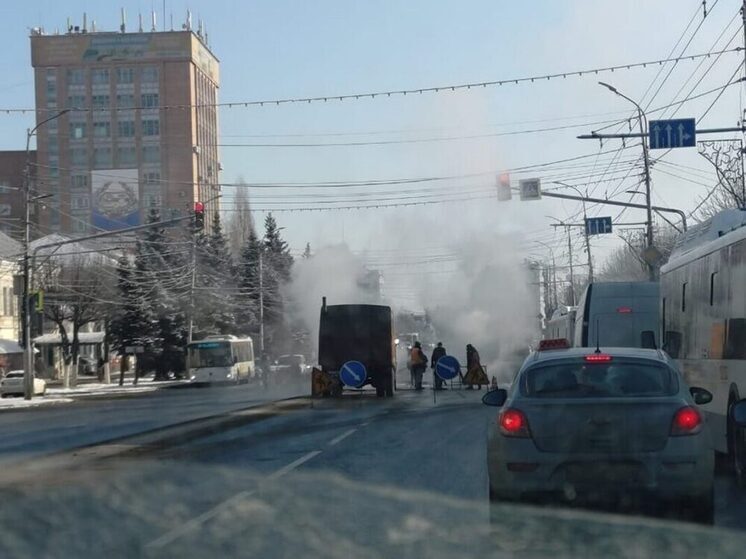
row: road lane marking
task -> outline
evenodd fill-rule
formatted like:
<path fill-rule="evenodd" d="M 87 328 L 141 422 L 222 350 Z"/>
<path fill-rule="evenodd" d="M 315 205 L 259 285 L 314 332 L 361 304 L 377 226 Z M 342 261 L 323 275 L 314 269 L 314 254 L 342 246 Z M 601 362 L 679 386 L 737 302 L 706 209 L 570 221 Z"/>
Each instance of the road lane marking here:
<path fill-rule="evenodd" d="M 329 446 L 333 446 L 337 444 L 346 438 L 354 433 L 357 429 L 358 428 L 352 428 L 331 440 L 328 444 Z"/>
<path fill-rule="evenodd" d="M 313 458 L 323 451 L 318 450 L 310 452 L 298 459 L 285 466 L 271 474 L 265 479 L 270 480 L 274 480 L 286 474 L 295 469 L 304 463 Z"/>
<path fill-rule="evenodd" d="M 258 489 L 247 491 L 242 491 L 220 503 L 211 509 L 189 520 L 177 528 L 170 531 L 145 545 L 145 549 L 161 548 L 171 543 L 181 537 L 196 529 L 205 522 L 213 518 L 223 510 L 238 502 L 255 494 Z M 285 475 L 321 453 L 320 449 L 310 452 L 298 459 L 283 467 L 266 477 L 264 481 L 270 481 L 275 480 Z"/>
<path fill-rule="evenodd" d="M 170 531 L 158 538 L 146 544 L 145 548 L 159 548 L 168 545 L 177 539 L 195 529 L 201 524 L 212 518 L 224 509 L 237 502 L 254 494 L 257 490 L 242 491 L 215 506 L 211 509 L 191 519 L 177 528 Z"/>

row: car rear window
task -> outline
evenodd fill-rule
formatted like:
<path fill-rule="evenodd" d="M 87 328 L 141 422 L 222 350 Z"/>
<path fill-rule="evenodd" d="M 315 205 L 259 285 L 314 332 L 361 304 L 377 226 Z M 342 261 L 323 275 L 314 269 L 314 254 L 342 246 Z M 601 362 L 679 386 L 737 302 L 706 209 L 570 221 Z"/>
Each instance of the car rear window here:
<path fill-rule="evenodd" d="M 588 363 L 583 360 L 570 360 L 537 366 L 526 371 L 521 386 L 522 395 L 540 398 L 632 397 L 651 397 L 673 395 L 679 390 L 674 371 L 664 365 L 634 361 L 614 360 L 608 363 Z"/>
<path fill-rule="evenodd" d="M 22 372 L 11 372 L 6 375 L 6 378 L 22 378 L 24 375 L 24 373 Z"/>

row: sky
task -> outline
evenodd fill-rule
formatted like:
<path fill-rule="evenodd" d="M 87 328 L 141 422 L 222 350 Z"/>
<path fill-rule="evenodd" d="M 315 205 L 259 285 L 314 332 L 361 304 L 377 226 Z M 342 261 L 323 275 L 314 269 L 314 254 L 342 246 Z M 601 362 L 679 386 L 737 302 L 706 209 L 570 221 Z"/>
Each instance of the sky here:
<path fill-rule="evenodd" d="M 696 117 L 699 129 L 737 125 L 742 111 L 743 86 L 737 85 L 715 92 L 662 111 L 652 110 L 722 86 L 742 73 L 743 53 L 726 53 L 718 57 L 500 86 L 345 101 L 224 108 L 219 112 L 222 182 L 273 183 L 371 182 L 406 178 L 443 180 L 350 188 L 249 188 L 254 210 L 360 205 L 377 203 L 396 207 L 308 212 L 274 212 L 293 251 L 345 243 L 372 267 L 383 270 L 386 294 L 414 308 L 423 306 L 419 282 L 445 280 L 461 263 L 461 247 L 499 235 L 520 255 L 543 260 L 552 251 L 560 263 L 567 261 L 565 229 L 550 226 L 560 220 L 578 224 L 580 204 L 555 200 L 497 202 L 493 190 L 499 171 L 529 166 L 528 172 L 510 174 L 514 184 L 521 178 L 541 178 L 544 190 L 559 187 L 553 181 L 567 182 L 595 196 L 643 202 L 642 196 L 626 193 L 640 188 L 640 148 L 635 142 L 578 140 L 576 136 L 631 117 L 633 106 L 596 83 L 605 80 L 652 112 L 650 118 Z M 221 62 L 220 102 L 238 102 L 396 90 L 537 76 L 658 60 L 681 54 L 699 54 L 743 45 L 739 0 L 707 0 L 708 17 L 703 18 L 702 0 L 599 0 L 510 2 L 501 0 L 360 0 L 255 0 L 244 2 L 166 0 L 166 14 L 179 27 L 191 9 L 194 24 L 203 19 L 211 48 Z M 155 9 L 162 24 L 162 1 L 80 1 L 30 0 L 0 6 L 0 73 L 0 149 L 21 149 L 32 114 L 5 114 L 1 108 L 32 106 L 33 97 L 28 34 L 31 27 L 64 28 L 67 17 L 79 26 L 85 11 L 100 31 L 118 29 L 121 6 L 126 9 L 129 29 L 136 29 L 137 15 Z M 692 211 L 715 182 L 711 165 L 693 148 L 651 153 L 662 158 L 652 169 L 653 203 Z M 643 222 L 645 211 L 631 210 L 620 216 L 617 208 L 588 205 L 588 215 L 611 215 L 617 224 Z M 616 233 L 592 238 L 592 253 L 597 270 L 610 250 L 623 243 Z M 224 187 L 223 206 L 229 209 L 235 187 Z M 580 247 L 580 229 L 573 228 L 571 241 Z M 401 206 L 405 203 L 443 200 L 447 203 Z M 543 163 L 575 158 L 572 162 L 536 167 Z M 625 123 L 612 126 L 608 131 L 628 131 Z M 575 263 L 586 258 L 578 248 Z M 707 138 L 741 137 L 724 134 Z"/>

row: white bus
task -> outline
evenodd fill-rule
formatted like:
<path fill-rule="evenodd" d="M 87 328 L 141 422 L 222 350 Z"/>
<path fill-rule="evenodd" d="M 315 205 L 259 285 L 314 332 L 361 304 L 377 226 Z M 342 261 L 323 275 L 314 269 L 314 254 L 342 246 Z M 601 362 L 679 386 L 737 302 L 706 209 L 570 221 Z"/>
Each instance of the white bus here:
<path fill-rule="evenodd" d="M 728 418 L 728 410 L 733 403 L 746 396 L 746 210 L 727 210 L 692 228 L 679 238 L 669 261 L 661 270 L 661 330 L 666 351 L 678 361 L 688 384 L 704 387 L 715 395 L 712 402 L 704 406 L 716 450 L 723 453 L 727 452 L 734 460 L 736 472 L 743 478 L 746 473 L 746 448 L 743 443 L 743 435 Z"/>
<path fill-rule="evenodd" d="M 570 344 L 574 339 L 574 334 L 576 311 L 576 307 L 572 306 L 562 306 L 556 309 L 549 320 L 547 320 L 544 332 L 544 339 L 567 339 Z"/>
<path fill-rule="evenodd" d="M 237 383 L 246 382 L 255 376 L 256 372 L 252 338 L 239 338 L 228 334 L 228 336 L 209 336 L 202 340 L 192 342 L 187 345 L 187 359 L 190 380 L 195 383 L 233 382 Z"/>

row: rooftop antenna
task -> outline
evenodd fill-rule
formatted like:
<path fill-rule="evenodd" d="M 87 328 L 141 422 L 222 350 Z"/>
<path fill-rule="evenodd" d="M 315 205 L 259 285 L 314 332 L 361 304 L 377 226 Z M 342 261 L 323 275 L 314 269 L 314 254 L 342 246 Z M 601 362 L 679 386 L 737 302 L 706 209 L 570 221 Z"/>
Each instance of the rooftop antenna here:
<path fill-rule="evenodd" d="M 197 33 L 199 37 L 202 37 L 203 33 L 203 23 L 201 18 L 199 18 L 198 21 L 198 29 Z"/>
<path fill-rule="evenodd" d="M 72 26 L 70 17 L 67 17 L 67 23 L 66 27 L 67 29 L 67 33 L 71 33 L 72 31 Z"/>
<path fill-rule="evenodd" d="M 87 13 L 84 12 L 83 17 L 83 21 L 82 32 L 85 33 L 87 32 Z"/>
<path fill-rule="evenodd" d="M 191 30 L 192 28 L 192 15 L 190 10 L 187 10 L 187 15 L 186 28 L 187 30 Z"/>
<path fill-rule="evenodd" d="M 138 16 L 139 26 L 138 30 L 141 34 L 143 31 L 143 20 L 142 13 L 139 13 Z"/>
<path fill-rule="evenodd" d="M 94 20 L 92 20 L 91 25 L 91 32 L 95 33 L 96 31 L 96 21 Z"/>
<path fill-rule="evenodd" d="M 162 5 L 162 26 L 163 26 L 162 30 L 165 31 L 166 19 L 166 0 L 163 0 Z"/>
<path fill-rule="evenodd" d="M 170 30 L 173 31 L 174 31 L 174 27 L 173 12 L 171 12 L 170 15 Z"/>
<path fill-rule="evenodd" d="M 126 15 L 125 8 L 121 7 L 121 20 L 120 29 L 121 33 L 125 33 L 126 31 Z"/>
<path fill-rule="evenodd" d="M 152 12 L 152 22 L 151 31 L 156 33 L 157 29 L 157 17 L 156 12 L 154 9 Z"/>
<path fill-rule="evenodd" d="M 599 323 L 600 319 L 598 317 L 596 320 L 596 348 L 594 353 L 599 354 L 601 353 L 600 344 L 600 327 Z"/>

